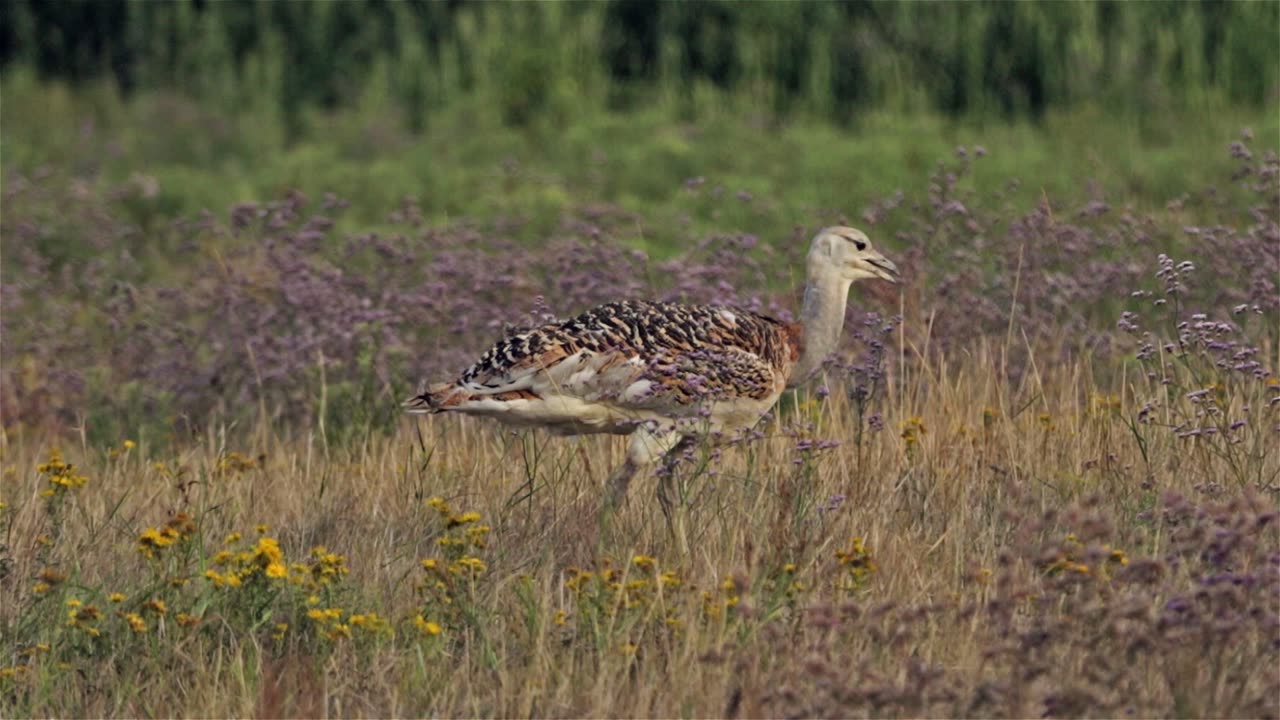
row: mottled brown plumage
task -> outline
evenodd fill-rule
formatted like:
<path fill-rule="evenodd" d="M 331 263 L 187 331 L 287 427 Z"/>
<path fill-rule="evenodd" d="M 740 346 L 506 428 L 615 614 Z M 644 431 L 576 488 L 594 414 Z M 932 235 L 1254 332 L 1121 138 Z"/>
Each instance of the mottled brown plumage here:
<path fill-rule="evenodd" d="M 592 401 L 629 404 L 641 409 L 684 406 L 737 398 L 763 399 L 785 384 L 791 366 L 800 355 L 801 326 L 733 307 L 633 301 L 622 301 L 598 306 L 572 319 L 523 331 L 499 341 L 453 383 L 434 387 L 412 401 L 429 412 L 439 412 L 482 396 L 503 400 L 534 399 L 535 376 L 566 362 L 595 367 L 595 375 L 609 375 L 609 371 L 626 364 L 628 371 L 612 374 L 613 381 L 582 388 Z"/>

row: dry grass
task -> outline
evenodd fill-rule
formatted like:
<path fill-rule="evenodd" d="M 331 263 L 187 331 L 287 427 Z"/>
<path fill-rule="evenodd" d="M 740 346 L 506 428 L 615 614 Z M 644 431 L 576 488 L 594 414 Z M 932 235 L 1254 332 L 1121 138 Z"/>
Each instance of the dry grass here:
<path fill-rule="evenodd" d="M 7 657 L 0 659 L 0 716 L 806 716 L 1275 715 L 1280 541 L 1276 534 L 1275 411 L 1266 408 L 1265 386 L 1228 385 L 1219 398 L 1225 408 L 1256 407 L 1252 435 L 1236 446 L 1131 423 L 1151 388 L 1115 381 L 1098 388 L 1086 363 L 1032 364 L 1017 383 L 1005 379 L 1000 352 L 978 348 L 954 362 L 925 365 L 888 383 L 897 393 L 880 401 L 884 430 L 859 430 L 852 404 L 839 391 L 822 400 L 803 391 L 762 428 L 765 437 L 705 451 L 675 471 L 684 502 L 669 527 L 655 502 L 652 473 L 635 483 L 629 504 L 613 516 L 600 513 L 600 483 L 624 452 L 620 438 L 563 439 L 450 417 L 409 421 L 395 437 L 370 436 L 357 446 L 327 447 L 316 437 L 283 437 L 270 427 L 216 433 L 180 449 L 61 447 L 88 483 L 46 498 L 48 439 L 13 433 L 4 438 L 0 620 Z M 283 549 L 286 577 L 268 578 L 271 558 L 247 548 L 242 586 L 220 589 L 207 577 L 228 533 L 242 532 L 241 550 L 258 542 L 257 525 Z M 196 524 L 145 558 L 137 548 L 143 531 L 164 525 L 186 512 Z M 806 439 L 837 439 L 834 449 L 799 449 Z M 307 612 L 340 607 L 336 619 L 312 620 Z M 486 543 L 441 547 L 442 537 Z M 130 629 L 130 612 L 143 619 L 145 634 Z M 343 559 L 308 555 L 319 544 Z"/>

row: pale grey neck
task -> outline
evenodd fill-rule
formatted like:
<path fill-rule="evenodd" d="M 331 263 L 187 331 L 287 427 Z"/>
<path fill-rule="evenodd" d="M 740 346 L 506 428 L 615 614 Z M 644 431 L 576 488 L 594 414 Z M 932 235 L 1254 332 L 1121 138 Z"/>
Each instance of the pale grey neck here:
<path fill-rule="evenodd" d="M 810 379 L 826 360 L 837 348 L 843 327 L 851 281 L 832 272 L 811 271 L 806 285 L 801 316 L 804 341 L 802 354 L 792 370 L 788 385 L 794 387 Z"/>

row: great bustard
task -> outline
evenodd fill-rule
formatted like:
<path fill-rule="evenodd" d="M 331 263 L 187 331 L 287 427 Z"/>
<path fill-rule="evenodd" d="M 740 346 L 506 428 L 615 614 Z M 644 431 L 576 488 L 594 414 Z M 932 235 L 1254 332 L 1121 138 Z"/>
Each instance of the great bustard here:
<path fill-rule="evenodd" d="M 632 436 L 625 462 L 609 477 L 609 502 L 621 501 L 635 472 L 669 453 L 679 453 L 700 435 L 750 427 L 775 404 L 783 390 L 806 381 L 836 348 L 842 328 L 851 283 L 872 277 L 897 282 L 897 267 L 873 248 L 864 233 L 851 227 L 829 227 L 816 234 L 807 257 L 807 281 L 800 323 L 787 323 L 734 307 L 634 301 L 605 303 L 567 321 L 548 324 L 502 339 L 454 381 L 432 385 L 404 404 L 410 414 L 454 412 L 491 417 L 510 424 L 546 427 L 556 434 L 612 433 Z M 659 499 L 668 510 L 664 487 L 659 485 Z"/>

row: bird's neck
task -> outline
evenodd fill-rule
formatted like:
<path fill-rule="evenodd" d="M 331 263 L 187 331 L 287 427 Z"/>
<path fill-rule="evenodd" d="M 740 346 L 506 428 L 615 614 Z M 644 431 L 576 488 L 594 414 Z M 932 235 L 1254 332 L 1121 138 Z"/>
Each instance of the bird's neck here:
<path fill-rule="evenodd" d="M 799 358 L 792 369 L 788 383 L 791 387 L 800 385 L 814 375 L 828 357 L 836 350 L 843 327 L 851 280 L 840 276 L 829 268 L 810 266 L 805 291 L 801 316 L 804 344 Z"/>

